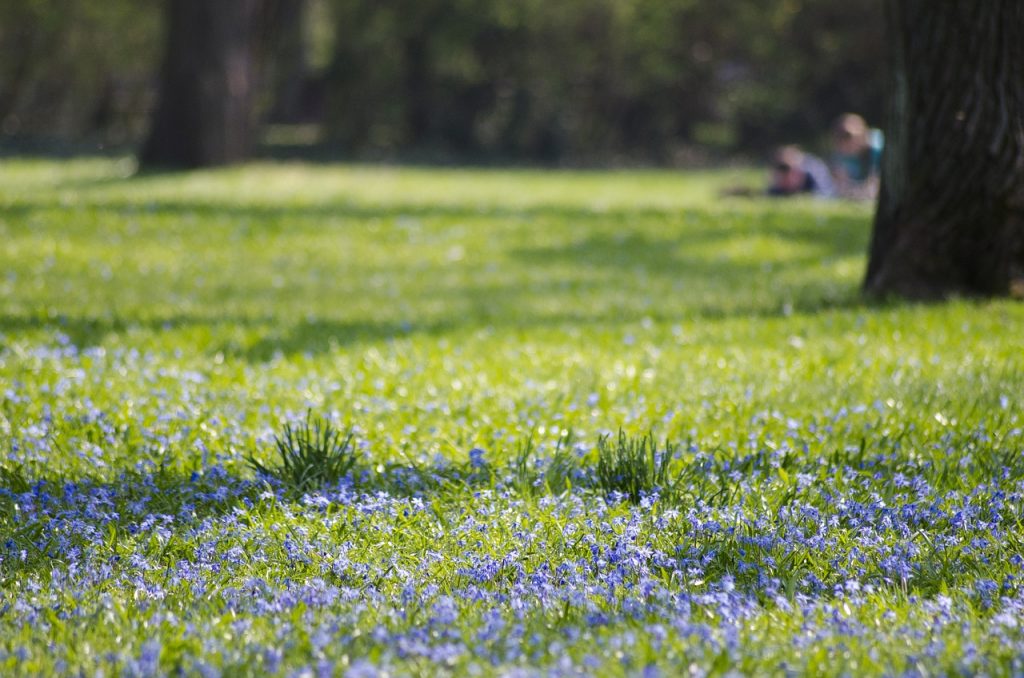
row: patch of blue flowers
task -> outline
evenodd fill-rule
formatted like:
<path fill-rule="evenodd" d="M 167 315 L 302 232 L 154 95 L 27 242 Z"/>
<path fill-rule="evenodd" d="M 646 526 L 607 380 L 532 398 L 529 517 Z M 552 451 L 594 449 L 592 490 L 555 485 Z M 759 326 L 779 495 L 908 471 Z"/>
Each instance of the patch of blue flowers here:
<path fill-rule="evenodd" d="M 375 459 L 369 437 L 355 432 L 360 455 L 340 481 L 297 492 L 270 475 L 252 475 L 245 456 L 272 443 L 273 429 L 252 430 L 219 406 L 205 376 L 147 367 L 141 354 L 81 354 L 64 344 L 31 360 L 79 363 L 34 398 L 15 382 L 3 394 L 3 436 L 10 446 L 0 466 L 0 674 L 377 676 L 448 673 L 462 675 L 714 675 L 737 672 L 839 674 L 1024 674 L 1024 437 L 1015 418 L 926 431 L 867 420 L 885 408 L 862 406 L 801 420 L 766 414 L 749 421 L 749 439 L 713 446 L 698 442 L 663 447 L 672 458 L 650 455 L 657 470 L 644 489 L 615 490 L 615 473 L 629 473 L 630 459 L 599 474 L 600 445 L 554 439 L 493 450 L 471 446 L 458 457 L 420 455 L 404 461 Z M 137 367 L 149 388 L 150 403 L 104 409 L 89 398 L 87 366 L 108 360 Z"/>
<path fill-rule="evenodd" d="M 350 479 L 294 499 L 265 479 L 238 478 L 219 465 L 181 476 L 163 472 L 123 474 L 109 481 L 37 481 L 0 491 L 5 539 L 0 547 L 0 664 L 17 671 L 45 658 L 56 668 L 147 675 L 178 671 L 211 675 L 234 671 L 366 675 L 461 668 L 584 675 L 613 665 L 626 672 L 710 671 L 724 661 L 730 665 L 805 670 L 815 661 L 861 648 L 878 667 L 952 666 L 968 672 L 1022 671 L 1024 601 L 1021 521 L 1024 485 L 1015 469 L 967 491 L 937 488 L 934 469 L 890 473 L 885 458 L 859 468 L 802 459 L 799 471 L 783 471 L 783 455 L 769 454 L 761 470 L 749 470 L 728 481 L 715 502 L 694 491 L 693 500 L 667 505 L 653 492 L 637 504 L 585 489 L 534 497 L 497 482 L 488 487 L 451 483 L 418 493 L 357 490 Z M 485 452 L 474 450 L 467 467 L 479 471 Z"/>

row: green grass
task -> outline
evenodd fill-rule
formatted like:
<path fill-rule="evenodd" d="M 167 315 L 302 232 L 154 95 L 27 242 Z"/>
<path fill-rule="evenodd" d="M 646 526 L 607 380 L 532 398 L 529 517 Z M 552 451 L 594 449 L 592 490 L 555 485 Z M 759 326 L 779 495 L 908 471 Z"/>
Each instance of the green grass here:
<path fill-rule="evenodd" d="M 660 449 L 653 434 L 635 437 L 630 437 L 620 430 L 613 442 L 609 436 L 599 437 L 597 444 L 596 476 L 601 489 L 610 495 L 617 493 L 638 504 L 646 494 L 659 491 L 661 500 L 668 502 L 677 500 L 674 490 L 680 479 L 679 475 L 673 473 L 672 463 L 679 455 L 677 448 L 668 439 Z"/>
<path fill-rule="evenodd" d="M 1020 610 L 1022 423 L 1024 305 L 1008 301 L 958 301 L 933 305 L 864 303 L 859 294 L 872 215 L 862 204 L 717 198 L 719 189 L 757 173 L 486 171 L 283 165 L 134 177 L 126 162 L 4 160 L 0 173 L 0 543 L 0 673 L 265 672 L 323 665 L 340 674 L 366 660 L 401 675 L 536 667 L 629 675 L 642 669 L 840 674 L 1022 672 L 1020 631 L 1000 617 Z M 285 440 L 308 412 L 355 436 L 338 475 L 258 480 L 248 461 L 272 472 L 283 461 L 278 449 L 335 449 Z M 638 443 L 646 433 L 675 452 L 663 465 Z M 637 502 L 606 502 L 609 488 Z M 929 507 L 930 523 L 905 516 Z"/>
<path fill-rule="evenodd" d="M 276 436 L 274 441 L 277 454 L 276 463 L 266 465 L 253 455 L 248 456 L 249 466 L 259 475 L 277 479 L 288 489 L 301 495 L 329 485 L 335 485 L 350 475 L 356 461 L 354 451 L 351 446 L 353 435 L 350 429 L 343 435 L 328 422 L 307 412 L 306 421 L 295 425 L 286 423 L 280 436 Z"/>

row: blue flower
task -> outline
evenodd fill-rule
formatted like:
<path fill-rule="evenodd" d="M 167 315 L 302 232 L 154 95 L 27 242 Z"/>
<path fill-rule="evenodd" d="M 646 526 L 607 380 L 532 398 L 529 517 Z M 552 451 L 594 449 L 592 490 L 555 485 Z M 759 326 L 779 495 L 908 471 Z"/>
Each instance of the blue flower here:
<path fill-rule="evenodd" d="M 485 450 L 478 448 L 474 448 L 469 451 L 470 466 L 477 469 L 485 467 L 487 462 L 485 462 L 484 455 L 486 454 Z"/>

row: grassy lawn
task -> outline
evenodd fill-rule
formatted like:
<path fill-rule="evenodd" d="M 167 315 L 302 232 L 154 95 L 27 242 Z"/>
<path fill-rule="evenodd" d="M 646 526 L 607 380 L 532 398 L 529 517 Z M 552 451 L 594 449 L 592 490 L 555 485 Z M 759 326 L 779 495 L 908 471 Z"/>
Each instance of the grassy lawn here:
<path fill-rule="evenodd" d="M 718 675 L 730 672 L 841 675 L 1024 672 L 1024 305 L 1009 301 L 870 305 L 858 297 L 872 215 L 865 205 L 716 198 L 737 177 L 728 173 L 479 171 L 280 165 L 132 178 L 125 162 L 4 160 L 0 166 L 0 674 L 280 675 Z M 308 412 L 352 433 L 345 477 L 300 486 L 277 473 L 285 424 L 301 431 Z M 651 432 L 660 454 L 615 467 L 616 453 Z"/>

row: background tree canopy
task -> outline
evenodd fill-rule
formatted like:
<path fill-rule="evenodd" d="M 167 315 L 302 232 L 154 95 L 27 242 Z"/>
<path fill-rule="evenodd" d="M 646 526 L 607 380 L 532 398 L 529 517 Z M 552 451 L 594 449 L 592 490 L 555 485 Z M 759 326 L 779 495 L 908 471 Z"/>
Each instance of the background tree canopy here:
<path fill-rule="evenodd" d="M 815 142 L 838 113 L 854 109 L 876 122 L 882 109 L 885 83 L 883 21 L 875 0 L 794 0 L 772 3 L 749 0 L 560 0 L 557 4 L 540 0 L 276 0 L 269 3 L 279 16 L 266 47 L 259 108 L 263 123 L 303 123 L 311 133 L 302 138 L 346 157 L 445 159 L 573 163 L 683 163 L 711 155 L 758 151 L 781 141 Z M 0 14 L 0 141 L 7 146 L 47 141 L 132 145 L 143 137 L 152 108 L 159 64 L 163 15 L 157 3 L 134 0 L 6 0 Z"/>

